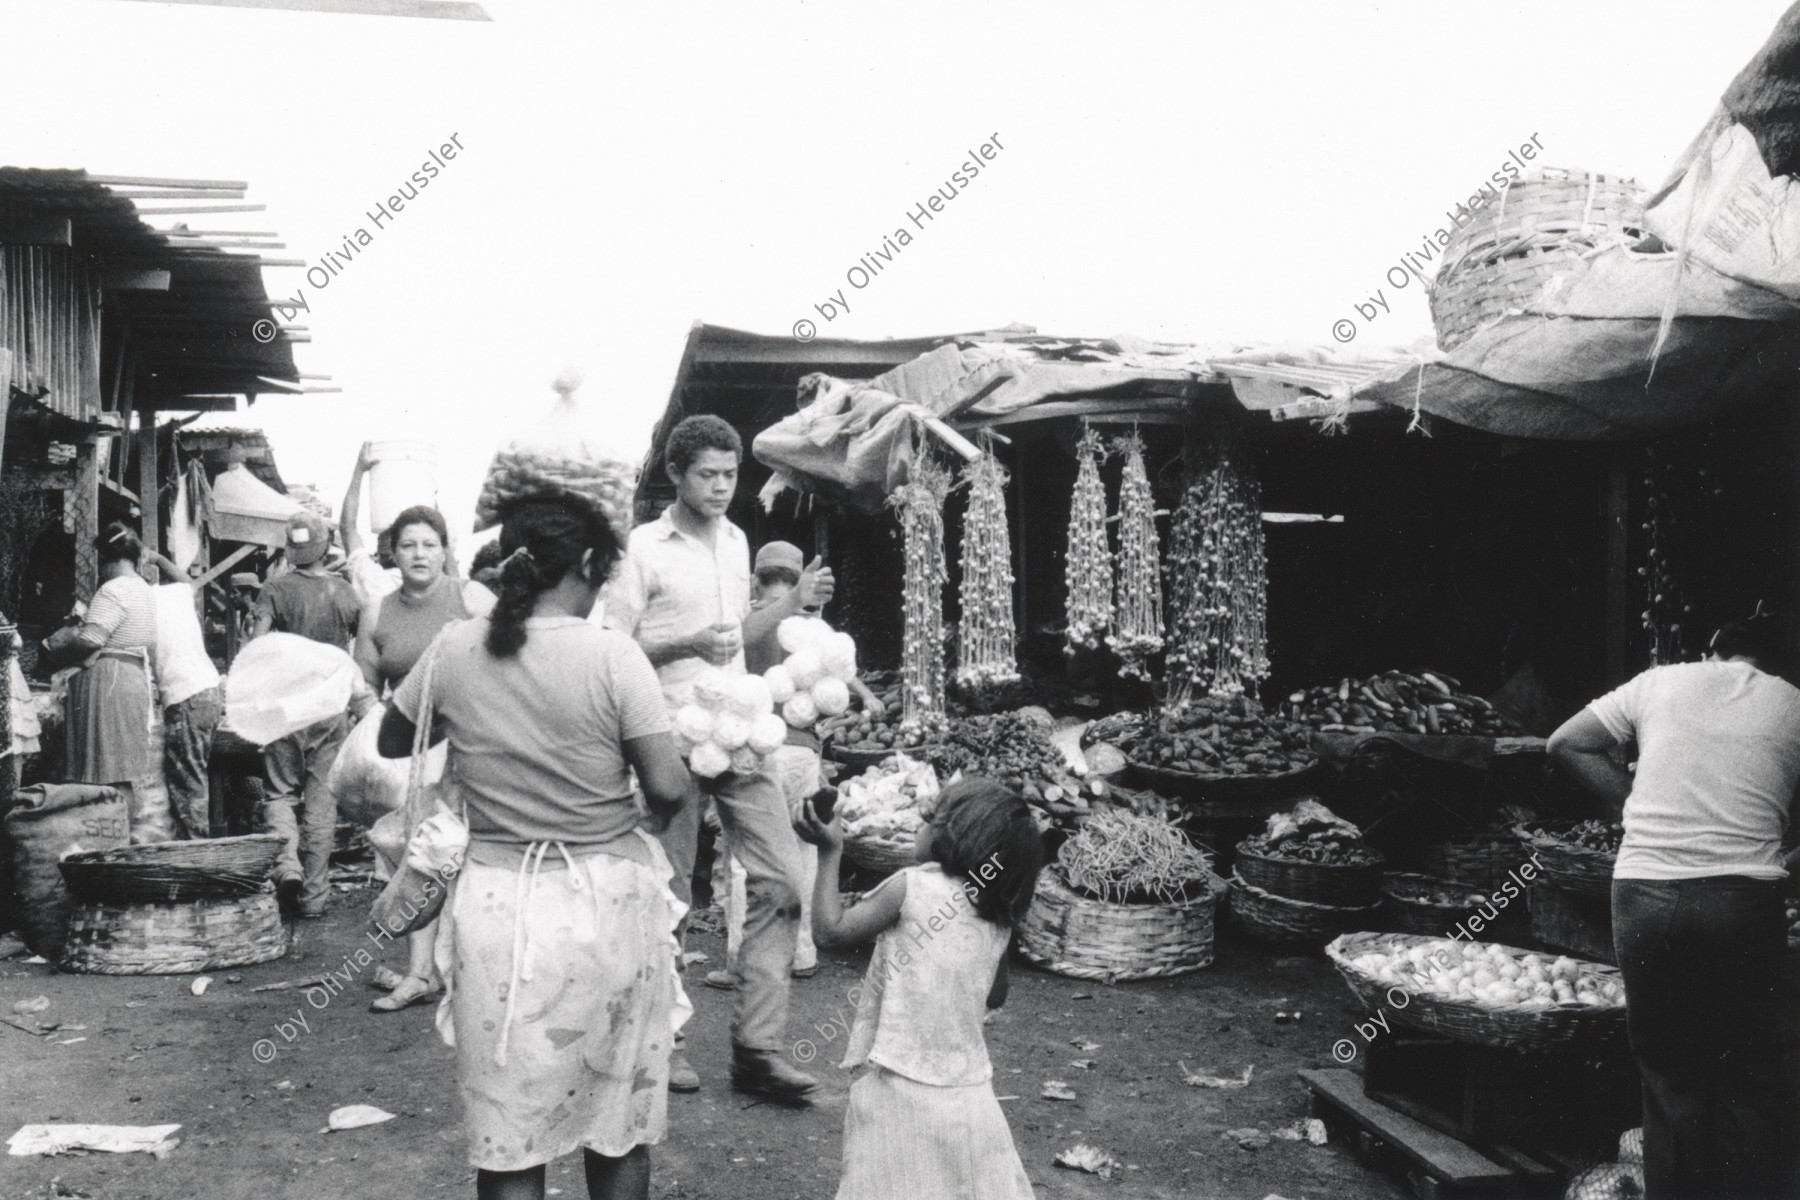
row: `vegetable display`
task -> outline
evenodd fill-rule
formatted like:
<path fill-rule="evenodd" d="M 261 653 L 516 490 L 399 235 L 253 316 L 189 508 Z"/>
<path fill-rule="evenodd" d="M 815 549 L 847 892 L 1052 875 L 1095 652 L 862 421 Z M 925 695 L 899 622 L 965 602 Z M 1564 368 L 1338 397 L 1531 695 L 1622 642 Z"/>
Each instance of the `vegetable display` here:
<path fill-rule="evenodd" d="M 1099 812 L 1083 822 L 1058 850 L 1057 870 L 1069 887 L 1097 899 L 1118 904 L 1171 904 L 1204 894 L 1212 887 L 1211 860 L 1168 818 L 1115 808 Z"/>
<path fill-rule="evenodd" d="M 885 712 L 878 718 L 867 710 L 854 710 L 821 719 L 814 731 L 835 746 L 861 753 L 907 748 L 901 729 L 902 686 L 897 680 L 883 684 L 874 679 L 865 678 L 864 682 L 883 704 Z"/>
<path fill-rule="evenodd" d="M 1351 866 L 1373 865 L 1383 861 L 1383 856 L 1362 844 L 1358 839 L 1340 832 L 1315 830 L 1309 833 L 1271 840 L 1268 834 L 1259 834 L 1240 844 L 1240 848 L 1268 857 L 1294 862 Z"/>
<path fill-rule="evenodd" d="M 785 743 L 788 726 L 775 711 L 775 703 L 766 680 L 754 675 L 731 676 L 713 667 L 695 681 L 689 702 L 676 711 L 674 723 L 677 746 L 695 775 L 711 779 L 729 772 L 749 774 L 761 768 L 764 758 Z"/>
<path fill-rule="evenodd" d="M 954 773 L 989 776 L 1020 790 L 1027 800 L 1061 816 L 1088 809 L 1082 794 L 1084 783 L 1069 768 L 1068 762 L 1040 724 L 1016 713 L 961 718 L 950 723 L 944 742 L 928 751 L 932 763 L 946 779 Z M 1094 796 L 1104 795 L 1106 786 L 1098 781 L 1084 786 Z"/>
<path fill-rule="evenodd" d="M 902 735 L 910 745 L 929 741 L 945 724 L 945 634 L 941 592 L 948 575 L 945 564 L 943 508 L 950 484 L 948 473 L 927 453 L 921 452 L 914 457 L 911 480 L 896 490 L 891 502 L 901 511 L 906 556 L 903 589 L 904 632 L 902 666 L 903 690 Z"/>
<path fill-rule="evenodd" d="M 1163 609 L 1159 543 L 1155 523 L 1154 497 L 1145 466 L 1143 442 L 1135 435 L 1115 441 L 1114 450 L 1124 456 L 1119 508 L 1119 547 L 1117 559 L 1114 628 L 1107 642 L 1120 660 L 1119 675 L 1149 681 L 1149 658 L 1163 649 Z"/>
<path fill-rule="evenodd" d="M 1349 960 L 1355 967 L 1389 986 L 1495 1008 L 1545 1009 L 1563 1005 L 1615 1008 L 1625 1005 L 1624 983 L 1613 973 L 1595 971 L 1571 958 L 1527 953 L 1499 945 L 1441 939 L 1418 942 L 1403 950 L 1372 951 Z"/>
<path fill-rule="evenodd" d="M 1106 530 L 1106 497 L 1099 470 L 1104 454 L 1098 433 L 1085 424 L 1076 452 L 1079 467 L 1071 502 L 1065 570 L 1067 589 L 1065 655 L 1098 648 L 1112 621 L 1112 561 Z"/>
<path fill-rule="evenodd" d="M 925 818 L 935 807 L 940 790 L 937 775 L 931 766 L 902 754 L 893 756 L 839 786 L 838 814 L 842 816 L 844 836 L 854 838 L 874 837 L 884 840 L 915 836 Z"/>
<path fill-rule="evenodd" d="M 1524 730 L 1481 698 L 1459 692 L 1460 682 L 1442 672 L 1390 670 L 1363 680 L 1344 679 L 1335 685 L 1317 686 L 1292 694 L 1282 708 L 1283 715 L 1323 732 L 1392 732 L 1430 735 L 1451 734 L 1505 736 L 1521 734 Z"/>
<path fill-rule="evenodd" d="M 844 715 L 850 707 L 849 683 L 858 676 L 856 646 L 849 634 L 833 631 L 820 618 L 796 615 L 783 619 L 777 628 L 777 641 L 788 657 L 765 671 L 761 679 L 786 724 L 797 729 L 808 729 L 821 719 Z"/>
<path fill-rule="evenodd" d="M 1469 890 L 1449 881 L 1433 880 L 1423 877 L 1398 879 L 1391 877 L 1384 883 L 1384 888 L 1399 898 L 1413 903 L 1437 907 L 1460 906 L 1467 908 L 1475 908 L 1487 902 L 1488 896 L 1478 891 Z"/>
<path fill-rule="evenodd" d="M 1260 484 L 1241 447 L 1222 439 L 1212 447 L 1211 461 L 1194 477 L 1175 516 L 1167 568 L 1167 590 L 1174 610 L 1166 664 L 1172 694 L 1180 696 L 1191 689 L 1203 694 L 1235 694 L 1251 689 L 1269 674 L 1266 627 L 1267 567 L 1260 504 Z"/>
<path fill-rule="evenodd" d="M 1207 697 L 1161 713 L 1123 746 L 1134 761 L 1154 767 L 1201 776 L 1258 776 L 1277 775 L 1313 765 L 1317 759 L 1310 749 L 1307 731 L 1291 722 L 1266 716 L 1255 699 L 1241 695 Z"/>
<path fill-rule="evenodd" d="M 968 467 L 964 477 L 970 488 L 962 539 L 957 682 L 964 687 L 1011 682 L 1019 678 L 1015 654 L 1015 631 L 1010 539 L 1004 491 L 1005 474 L 991 453 L 986 453 Z"/>
<path fill-rule="evenodd" d="M 1585 850 L 1616 855 L 1622 844 L 1624 829 L 1621 823 L 1590 819 L 1565 829 L 1538 827 L 1529 828 L 1533 835 Z"/>

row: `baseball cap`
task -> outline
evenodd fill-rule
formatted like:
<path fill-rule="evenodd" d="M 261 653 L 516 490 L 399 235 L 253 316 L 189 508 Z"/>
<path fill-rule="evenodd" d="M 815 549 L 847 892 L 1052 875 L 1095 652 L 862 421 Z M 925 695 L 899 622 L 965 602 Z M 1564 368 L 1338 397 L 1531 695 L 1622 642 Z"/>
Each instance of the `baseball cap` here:
<path fill-rule="evenodd" d="M 287 522 L 286 553 L 289 562 L 295 566 L 305 566 L 316 562 L 325 555 L 330 547 L 330 526 L 320 517 L 310 512 L 301 511 L 291 516 Z"/>
<path fill-rule="evenodd" d="M 798 575 L 804 571 L 805 563 L 802 551 L 795 545 L 782 541 L 775 541 L 764 544 L 759 550 L 755 558 L 754 571 L 759 574 L 767 569 L 787 569 Z"/>

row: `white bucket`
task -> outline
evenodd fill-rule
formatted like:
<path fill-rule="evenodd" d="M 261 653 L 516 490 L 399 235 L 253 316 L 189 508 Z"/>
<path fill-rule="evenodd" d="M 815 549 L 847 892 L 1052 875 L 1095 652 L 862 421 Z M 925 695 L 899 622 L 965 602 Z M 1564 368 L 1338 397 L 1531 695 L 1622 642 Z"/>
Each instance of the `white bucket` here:
<path fill-rule="evenodd" d="M 378 534 L 385 532 L 404 509 L 417 505 L 437 505 L 437 452 L 434 443 L 415 441 L 386 441 L 371 443 L 370 454 L 373 464 L 369 473 L 369 516 L 371 529 Z"/>

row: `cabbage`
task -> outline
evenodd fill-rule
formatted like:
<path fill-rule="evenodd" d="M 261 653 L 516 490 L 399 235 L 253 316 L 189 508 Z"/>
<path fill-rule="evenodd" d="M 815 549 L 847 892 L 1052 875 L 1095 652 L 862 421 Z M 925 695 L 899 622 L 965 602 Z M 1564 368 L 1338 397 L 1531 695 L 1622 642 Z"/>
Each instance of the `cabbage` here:
<path fill-rule="evenodd" d="M 824 675 L 824 665 L 822 657 L 816 648 L 807 647 L 796 652 L 789 657 L 786 664 L 788 672 L 797 690 L 808 690 Z"/>
<path fill-rule="evenodd" d="M 752 722 L 750 737 L 747 743 L 748 747 L 762 755 L 770 755 L 785 743 L 787 734 L 787 724 L 781 716 L 771 712 L 756 717 Z"/>
<path fill-rule="evenodd" d="M 718 717 L 713 730 L 713 739 L 723 750 L 732 751 L 744 746 L 749 738 L 751 730 L 751 719 L 735 712 L 724 712 Z"/>
<path fill-rule="evenodd" d="M 821 646 L 825 669 L 830 675 L 845 681 L 857 677 L 856 644 L 848 633 L 834 632 L 825 639 Z"/>
<path fill-rule="evenodd" d="M 730 755 L 716 743 L 708 741 L 696 747 L 690 759 L 690 768 L 694 774 L 707 779 L 715 778 L 730 769 L 731 765 Z"/>
<path fill-rule="evenodd" d="M 786 722 L 793 727 L 804 729 L 814 724 L 818 717 L 818 709 L 810 695 L 806 693 L 798 693 L 783 705 L 782 715 Z"/>
<path fill-rule="evenodd" d="M 782 649 L 790 655 L 818 643 L 826 633 L 826 627 L 820 619 L 806 616 L 792 616 L 782 620 L 777 629 L 777 638 Z"/>
<path fill-rule="evenodd" d="M 680 737 L 695 745 L 707 741 L 712 737 L 715 725 L 714 715 L 706 709 L 693 704 L 682 707 L 677 713 L 674 722 L 674 731 Z"/>
<path fill-rule="evenodd" d="M 716 710 L 724 703 L 731 683 L 730 677 L 717 668 L 709 668 L 694 681 L 694 701 L 704 708 Z"/>
<path fill-rule="evenodd" d="M 769 688 L 773 705 L 780 705 L 792 698 L 796 690 L 794 682 L 787 668 L 783 663 L 771 667 L 762 675 Z"/>
<path fill-rule="evenodd" d="M 769 685 L 761 676 L 747 675 L 731 680 L 727 703 L 734 712 L 750 718 L 773 711 L 774 702 Z"/>
<path fill-rule="evenodd" d="M 850 702 L 850 694 L 847 684 L 840 679 L 827 676 L 819 680 L 812 688 L 810 693 L 819 713 L 825 717 L 836 716 L 847 710 Z"/>
<path fill-rule="evenodd" d="M 748 746 L 743 746 L 733 751 L 730 756 L 730 767 L 733 772 L 740 774 L 754 774 L 762 768 L 762 756 Z"/>

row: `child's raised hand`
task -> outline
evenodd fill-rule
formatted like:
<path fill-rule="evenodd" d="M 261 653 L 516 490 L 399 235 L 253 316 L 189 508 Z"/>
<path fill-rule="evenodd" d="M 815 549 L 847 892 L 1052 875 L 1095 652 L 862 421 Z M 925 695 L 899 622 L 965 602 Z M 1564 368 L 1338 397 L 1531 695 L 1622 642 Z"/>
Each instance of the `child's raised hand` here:
<path fill-rule="evenodd" d="M 844 839 L 841 817 L 834 814 L 829 822 L 820 821 L 813 801 L 810 797 L 804 804 L 802 818 L 795 830 L 803 840 L 826 849 L 841 850 Z"/>

